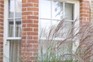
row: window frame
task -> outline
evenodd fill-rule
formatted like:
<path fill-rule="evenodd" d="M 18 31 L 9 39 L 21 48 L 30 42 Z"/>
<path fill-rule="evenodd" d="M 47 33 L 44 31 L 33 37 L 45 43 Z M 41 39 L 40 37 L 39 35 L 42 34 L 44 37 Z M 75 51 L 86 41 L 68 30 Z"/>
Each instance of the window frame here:
<path fill-rule="evenodd" d="M 74 18 L 74 20 L 67 20 L 67 21 L 74 22 L 75 20 L 78 19 L 78 21 L 73 25 L 74 27 L 79 28 L 79 25 L 80 25 L 79 17 L 80 17 L 80 2 L 78 0 L 71 0 L 69 1 L 69 0 L 60 0 L 61 2 L 71 3 L 74 4 L 74 15 L 73 18 Z M 38 38 L 39 38 L 39 43 L 40 45 L 39 45 L 39 49 L 40 47 L 44 47 L 44 46 L 42 46 L 43 44 L 42 42 L 45 42 L 46 43 L 45 41 L 48 41 L 48 39 L 46 39 L 46 37 L 42 37 L 40 38 L 40 32 L 41 30 L 40 29 L 41 29 L 41 25 L 40 24 L 42 23 L 40 22 L 41 19 L 40 19 L 40 14 L 41 14 L 39 9 L 39 23 L 38 24 L 39 24 L 39 27 L 38 28 L 39 28 L 39 32 L 38 33 L 39 33 Z M 76 41 L 71 39 L 68 39 L 69 42 L 70 40 L 75 41 L 74 43 L 72 43 L 72 53 L 75 53 L 75 48 L 77 48 L 79 44 L 80 39 L 79 38 L 78 36 L 76 36 L 77 39 L 76 39 Z M 60 40 L 64 40 L 64 38 L 55 38 L 55 39 L 53 39 L 53 41 L 60 41 Z M 73 35 L 76 33 L 75 30 L 73 30 L 74 32 L 72 33 Z M 78 26 L 76 25 L 75 24 L 78 24 Z M 79 31 L 79 29 L 77 31 Z M 40 2 L 39 3 L 40 4 Z M 42 41 L 40 42 L 40 41 Z M 40 5 L 39 6 L 40 6 Z M 52 19 L 53 20 L 53 19 Z M 42 44 L 42 45 L 41 44 Z M 45 49 L 45 48 L 44 48 Z"/>
<path fill-rule="evenodd" d="M 9 0 L 4 0 L 4 33 L 3 36 L 4 34 L 3 40 L 4 38 L 3 49 L 3 62 L 9 62 L 9 54 L 10 50 L 9 45 L 10 47 L 10 41 L 15 41 L 13 42 L 19 41 L 20 42 L 21 41 L 21 37 L 8 37 L 8 23 L 9 21 L 7 20 L 12 18 L 8 18 L 9 14 L 8 16 L 9 12 L 8 13 L 9 10 L 8 5 L 9 5 L 8 1 L 9 3 Z M 22 16 L 20 21 L 21 21 L 22 24 Z M 21 27 L 22 29 L 22 25 L 21 23 Z M 19 17 L 18 16 L 18 18 L 19 18 Z M 16 23 L 16 22 L 15 21 L 15 23 Z"/>
<path fill-rule="evenodd" d="M 61 0 L 59 1 L 64 3 L 62 4 L 67 3 L 75 4 L 74 5 L 74 15 L 73 13 L 74 17 L 73 15 L 73 20 L 66 20 L 73 23 L 75 20 L 75 19 L 79 19 L 80 15 L 80 4 L 78 0 L 65 0 L 67 1 L 63 0 Z M 40 30 L 41 32 L 40 28 L 41 30 L 41 26 L 40 23 L 41 24 L 40 20 L 45 19 L 46 20 L 56 20 L 61 21 L 57 19 L 54 19 L 50 18 L 52 19 L 46 18 L 44 18 L 40 17 L 40 10 L 39 11 L 39 23 L 38 22 L 39 26 L 39 33 L 38 31 L 39 35 L 38 36 L 39 40 L 46 40 L 46 38 L 45 37 L 41 37 L 40 39 Z M 62 39 L 60 38 L 54 38 L 57 40 Z M 52 25 L 52 21 L 51 21 L 51 25 Z M 77 23 L 79 24 L 79 20 Z M 40 0 L 39 3 L 40 4 Z M 39 6 L 40 9 L 40 5 Z M 50 0 L 50 1 L 51 1 L 52 0 Z M 64 7 L 64 6 L 63 5 L 63 7 Z M 63 17 L 64 17 L 64 16 L 63 15 Z M 78 25 L 78 27 L 79 27 L 79 26 Z M 73 34 L 74 34 L 74 33 L 73 32 Z"/>
<path fill-rule="evenodd" d="M 7 31 L 7 40 L 21 40 L 21 35 L 20 37 L 16 37 L 16 22 L 21 22 L 21 24 L 20 28 L 22 29 L 22 17 L 16 17 L 16 10 L 15 12 L 16 8 L 15 9 L 16 5 L 16 0 L 14 0 L 14 12 L 13 16 L 15 16 L 13 18 L 9 18 L 9 7 L 10 9 L 9 5 L 9 1 L 11 0 L 8 0 L 7 4 L 8 4 L 7 8 L 8 6 L 7 10 L 8 8 L 7 15 L 8 13 L 7 18 L 7 28 L 9 28 L 8 25 L 8 23 L 11 21 L 8 19 L 13 19 L 12 22 L 14 23 L 13 26 L 13 37 L 10 37 L 9 34 L 9 29 Z M 14 20 L 16 19 L 20 19 L 20 21 Z M 22 13 L 22 12 L 21 11 L 21 13 Z M 21 33 L 20 32 L 20 34 L 21 34 Z"/>

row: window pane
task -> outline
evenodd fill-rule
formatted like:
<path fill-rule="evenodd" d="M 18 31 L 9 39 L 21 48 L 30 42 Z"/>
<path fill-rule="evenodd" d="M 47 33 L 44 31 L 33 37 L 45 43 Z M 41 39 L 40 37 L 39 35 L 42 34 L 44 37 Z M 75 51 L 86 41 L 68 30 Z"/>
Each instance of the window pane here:
<path fill-rule="evenodd" d="M 57 26 L 60 21 L 58 20 L 52 20 L 52 26 L 55 27 Z"/>
<path fill-rule="evenodd" d="M 63 24 L 63 31 L 62 29 L 63 38 L 65 38 L 69 35 L 67 34 L 72 35 L 74 33 L 70 34 L 68 33 L 71 33 L 72 27 L 72 22 L 70 21 L 64 21 Z"/>
<path fill-rule="evenodd" d="M 17 37 L 21 37 L 21 23 L 22 22 L 18 21 L 16 23 L 16 34 L 15 32 L 16 36 Z"/>
<path fill-rule="evenodd" d="M 22 13 L 22 0 L 16 0 L 16 12 L 15 17 L 19 17 L 18 18 L 22 16 L 21 11 Z"/>
<path fill-rule="evenodd" d="M 55 2 L 54 0 L 52 3 L 52 18 L 55 19 L 62 19 L 63 15 L 63 3 L 58 1 Z"/>
<path fill-rule="evenodd" d="M 39 41 L 39 50 L 38 51 L 39 51 L 39 58 L 41 58 L 39 59 L 42 62 L 42 56 L 43 58 L 46 58 L 47 55 L 50 56 L 52 54 L 54 57 L 59 57 L 60 60 L 60 57 L 62 57 L 61 59 L 63 60 L 63 58 L 64 58 L 64 60 L 71 60 L 72 58 L 71 55 L 64 55 L 64 54 L 71 54 L 72 53 L 72 42 L 68 40 L 67 42 L 59 46 L 59 43 L 63 43 L 59 41 L 54 40 L 52 43 L 51 41 L 48 40 L 41 40 Z M 50 50 L 48 50 L 49 48 L 56 48 L 52 50 L 53 52 L 51 52 L 51 54 L 48 55 L 48 53 L 50 53 L 51 49 Z M 65 61 L 58 61 L 58 62 L 65 62 Z M 64 57 L 62 57 L 62 54 Z M 56 47 L 58 47 L 57 49 Z M 52 62 L 52 61 L 49 61 Z M 53 45 L 51 46 L 51 45 Z M 50 58 L 49 59 L 50 60 Z M 58 46 L 59 46 L 59 47 Z M 54 54 L 54 55 L 53 54 Z M 68 62 L 68 61 L 67 62 Z"/>
<path fill-rule="evenodd" d="M 40 20 L 40 36 L 42 37 L 46 37 L 48 34 L 51 27 L 51 20 Z"/>
<path fill-rule="evenodd" d="M 22 42 L 18 41 L 10 41 L 10 61 L 8 62 L 20 62 L 20 43 Z"/>
<path fill-rule="evenodd" d="M 13 29 L 13 25 L 14 25 L 13 21 L 10 21 L 9 19 L 9 24 L 8 28 L 9 26 L 8 31 L 8 35 L 9 37 L 13 37 L 13 32 L 14 34 Z"/>
<path fill-rule="evenodd" d="M 74 12 L 74 4 L 66 3 L 65 6 L 65 17 L 70 20 L 73 20 Z"/>
<path fill-rule="evenodd" d="M 9 8 L 8 6 L 9 14 L 9 18 L 13 18 L 14 14 L 14 10 L 15 6 L 14 7 L 15 0 L 9 0 Z"/>
<path fill-rule="evenodd" d="M 67 42 L 66 42 L 60 46 L 58 50 L 60 50 L 56 53 L 59 55 L 62 55 L 63 53 L 64 56 L 63 57 L 64 60 L 70 60 L 72 59 L 72 56 L 70 55 L 64 55 L 65 54 L 71 54 L 72 52 L 72 41 L 71 40 L 67 40 Z M 66 61 L 68 62 L 69 62 L 71 61 Z M 62 52 L 59 52 L 60 51 Z M 64 61 L 64 62 L 65 62 L 65 61 Z"/>
<path fill-rule="evenodd" d="M 39 11 L 40 15 L 40 18 L 51 18 L 51 1 L 47 0 L 39 0 L 40 4 L 39 5 L 40 13 Z"/>
<path fill-rule="evenodd" d="M 57 24 L 61 23 L 60 21 L 52 21 L 52 24 L 55 24 L 53 25 L 55 28 L 61 28 L 59 29 L 58 30 L 58 31 L 54 37 L 56 39 L 61 39 L 59 38 L 64 39 L 68 36 L 68 34 L 71 35 L 70 32 L 71 34 L 72 26 L 72 22 L 70 21 L 63 21 L 62 24 L 60 25 Z M 58 27 L 56 27 L 57 25 L 58 25 Z"/>

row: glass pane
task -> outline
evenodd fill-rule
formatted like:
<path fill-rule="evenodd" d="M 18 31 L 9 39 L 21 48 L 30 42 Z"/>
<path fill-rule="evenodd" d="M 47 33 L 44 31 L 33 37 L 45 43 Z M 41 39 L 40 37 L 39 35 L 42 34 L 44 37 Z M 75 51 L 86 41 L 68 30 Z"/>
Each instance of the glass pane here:
<path fill-rule="evenodd" d="M 40 2 L 39 7 L 40 11 L 39 9 L 40 13 L 39 11 L 40 15 L 40 18 L 49 18 L 50 20 L 51 16 L 51 1 L 49 0 L 39 0 L 39 4 Z"/>
<path fill-rule="evenodd" d="M 60 21 L 58 20 L 52 20 L 52 26 L 55 27 L 57 26 Z"/>
<path fill-rule="evenodd" d="M 16 0 L 16 12 L 15 17 L 21 18 L 20 17 L 22 16 L 21 12 L 22 14 L 22 0 Z"/>
<path fill-rule="evenodd" d="M 15 32 L 16 37 L 21 37 L 21 22 L 20 21 L 16 21 L 16 32 L 15 30 L 16 34 Z"/>
<path fill-rule="evenodd" d="M 9 0 L 9 8 L 8 6 L 9 12 L 9 18 L 13 18 L 14 14 L 14 10 L 15 6 L 14 7 L 15 0 Z"/>
<path fill-rule="evenodd" d="M 51 22 L 53 21 L 49 20 L 40 20 L 40 37 L 46 37 L 48 34 L 51 27 Z"/>
<path fill-rule="evenodd" d="M 72 22 L 70 21 L 64 21 L 63 26 L 62 35 L 63 33 L 63 38 L 65 38 L 69 35 L 67 34 L 72 35 L 74 33 L 70 34 L 68 33 L 71 33 L 72 27 Z"/>
<path fill-rule="evenodd" d="M 60 50 L 56 53 L 59 55 L 63 55 L 63 59 L 66 60 L 71 60 L 72 58 L 72 56 L 70 55 L 66 55 L 63 54 L 71 54 L 72 52 L 72 41 L 69 41 L 68 39 L 68 41 L 61 45 L 58 50 Z M 67 61 L 68 62 L 73 62 L 71 61 Z M 62 52 L 59 52 L 60 51 Z M 64 61 L 65 62 L 67 62 L 65 61 Z"/>
<path fill-rule="evenodd" d="M 62 19 L 63 15 L 63 3 L 58 1 L 53 1 L 52 4 L 52 18 L 55 19 Z"/>
<path fill-rule="evenodd" d="M 63 21 L 61 25 L 58 25 L 59 23 L 61 23 L 60 21 L 53 21 L 53 23 L 54 25 L 53 26 L 56 28 L 59 28 L 58 31 L 55 36 L 54 39 L 60 39 L 61 38 L 61 39 L 65 39 L 68 36 L 68 33 L 69 35 L 72 35 L 70 34 L 72 29 L 72 22 L 69 22 L 69 21 Z M 56 25 L 57 27 L 55 27 Z M 58 26 L 57 25 L 58 25 Z"/>
<path fill-rule="evenodd" d="M 65 6 L 65 17 L 70 20 L 73 20 L 74 14 L 74 4 L 66 3 Z"/>
<path fill-rule="evenodd" d="M 9 37 L 13 37 L 13 25 L 14 25 L 13 21 L 10 21 L 9 19 L 9 23 L 8 27 L 9 25 L 8 31 L 8 35 Z"/>
<path fill-rule="evenodd" d="M 8 62 L 20 62 L 20 43 L 22 42 L 18 41 L 10 41 L 10 61 Z"/>

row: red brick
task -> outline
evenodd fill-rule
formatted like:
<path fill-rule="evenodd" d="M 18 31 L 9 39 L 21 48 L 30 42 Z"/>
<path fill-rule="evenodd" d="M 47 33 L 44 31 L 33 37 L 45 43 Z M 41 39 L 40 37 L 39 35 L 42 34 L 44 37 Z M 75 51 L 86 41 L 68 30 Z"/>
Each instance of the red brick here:
<path fill-rule="evenodd" d="M 0 0 L 0 62 L 3 62 L 3 26 L 4 28 L 3 23 L 4 18 L 3 20 L 4 16 L 4 0 Z"/>
<path fill-rule="evenodd" d="M 80 3 L 80 19 L 82 23 L 81 24 L 82 26 L 84 21 L 85 22 L 90 22 L 90 7 L 89 0 L 82 0 Z M 84 24 L 85 24 L 86 23 L 84 23 Z"/>
<path fill-rule="evenodd" d="M 38 4 L 34 4 L 34 7 L 38 7 Z"/>
<path fill-rule="evenodd" d="M 29 8 L 26 10 L 31 11 L 38 11 L 38 8 Z"/>
<path fill-rule="evenodd" d="M 28 15 L 32 15 L 34 13 L 32 12 L 23 12 L 22 15 L 26 15 L 27 16 Z"/>
<path fill-rule="evenodd" d="M 28 28 L 23 28 L 23 31 L 26 31 L 24 32 L 28 31 L 32 31 L 32 28 L 26 27 Z"/>
<path fill-rule="evenodd" d="M 22 0 L 23 3 L 26 3 L 28 1 L 26 0 Z"/>
<path fill-rule="evenodd" d="M 36 15 L 32 16 L 29 16 L 26 18 L 31 19 L 38 19 L 38 16 L 34 16 Z"/>
<path fill-rule="evenodd" d="M 36 56 L 31 55 L 34 53 L 32 52 L 37 53 L 38 49 L 38 21 L 37 23 L 38 19 L 38 15 L 37 17 L 38 13 L 38 0 L 25 0 L 27 1 L 23 0 L 22 3 L 22 41 L 21 45 L 22 43 L 21 50 L 21 54 L 22 62 L 27 62 L 29 59 L 29 62 L 37 61 L 36 60 Z M 27 50 L 27 45 L 29 49 L 30 49 L 32 50 Z M 36 48 L 33 48 L 34 47 Z"/>
<path fill-rule="evenodd" d="M 38 3 L 39 0 L 28 0 L 28 2 Z"/>
<path fill-rule="evenodd" d="M 34 12 L 34 15 L 38 15 L 38 12 Z"/>
<path fill-rule="evenodd" d="M 21 22 L 25 23 L 29 23 L 29 24 L 34 22 L 32 21 L 34 20 L 28 19 L 30 20 L 24 20 Z"/>

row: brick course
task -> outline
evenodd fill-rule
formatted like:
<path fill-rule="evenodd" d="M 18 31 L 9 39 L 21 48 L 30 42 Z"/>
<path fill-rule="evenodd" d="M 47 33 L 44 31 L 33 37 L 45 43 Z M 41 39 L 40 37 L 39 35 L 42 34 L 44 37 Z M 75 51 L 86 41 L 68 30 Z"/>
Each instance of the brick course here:
<path fill-rule="evenodd" d="M 37 47 L 38 49 L 38 0 L 23 0 L 22 3 L 22 34 L 21 49 L 21 56 L 22 62 L 36 62 L 38 50 Z"/>
<path fill-rule="evenodd" d="M 83 25 L 87 24 L 86 23 L 90 22 L 90 5 L 89 1 L 91 0 L 80 0 L 80 23 Z"/>

